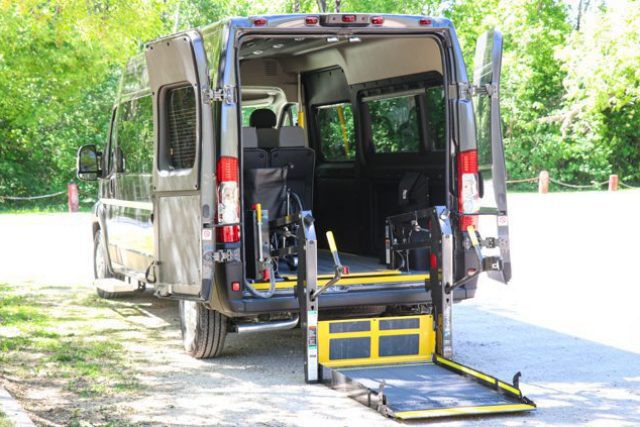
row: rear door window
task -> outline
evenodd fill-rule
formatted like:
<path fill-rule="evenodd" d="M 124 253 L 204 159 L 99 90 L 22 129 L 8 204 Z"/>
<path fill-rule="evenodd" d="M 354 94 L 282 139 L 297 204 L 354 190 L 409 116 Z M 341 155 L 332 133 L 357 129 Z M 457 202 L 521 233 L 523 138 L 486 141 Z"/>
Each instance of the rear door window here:
<path fill-rule="evenodd" d="M 160 170 L 179 170 L 192 168 L 195 162 L 197 146 L 197 117 L 195 92 L 191 86 L 184 86 L 167 90 L 165 96 L 166 104 L 166 128 L 160 161 Z"/>
<path fill-rule="evenodd" d="M 355 159 L 355 142 L 354 121 L 352 109 L 350 103 L 340 103 L 336 104 L 321 106 L 316 108 L 317 121 L 320 140 L 320 150 L 323 159 L 327 161 L 351 161 Z"/>

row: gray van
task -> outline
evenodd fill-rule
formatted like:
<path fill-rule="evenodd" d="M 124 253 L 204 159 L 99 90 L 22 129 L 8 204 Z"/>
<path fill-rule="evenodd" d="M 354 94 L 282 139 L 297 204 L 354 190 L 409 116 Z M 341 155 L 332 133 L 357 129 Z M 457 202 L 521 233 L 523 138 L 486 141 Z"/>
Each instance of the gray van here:
<path fill-rule="evenodd" d="M 304 329 L 307 381 L 319 380 L 318 367 L 337 366 L 337 353 L 352 361 L 370 358 L 387 362 L 415 356 L 399 344 L 384 350 L 382 345 L 324 350 L 323 322 L 349 322 L 355 319 L 430 319 L 434 334 L 415 342 L 421 357 L 451 356 L 451 303 L 474 297 L 478 276 L 483 272 L 506 283 L 511 277 L 504 161 L 499 108 L 499 78 L 503 39 L 498 31 L 489 31 L 478 40 L 473 83 L 469 82 L 455 30 L 449 20 L 422 16 L 363 14 L 299 14 L 228 19 L 205 27 L 174 34 L 146 44 L 144 55 L 133 57 L 125 67 L 106 145 L 101 152 L 95 145 L 82 146 L 78 153 L 78 178 L 100 182 L 93 229 L 97 293 L 104 298 L 120 297 L 152 285 L 157 297 L 179 299 L 184 346 L 196 358 L 216 357 L 222 352 L 226 334 L 288 329 L 300 326 Z M 331 324 L 327 334 L 341 328 Z"/>

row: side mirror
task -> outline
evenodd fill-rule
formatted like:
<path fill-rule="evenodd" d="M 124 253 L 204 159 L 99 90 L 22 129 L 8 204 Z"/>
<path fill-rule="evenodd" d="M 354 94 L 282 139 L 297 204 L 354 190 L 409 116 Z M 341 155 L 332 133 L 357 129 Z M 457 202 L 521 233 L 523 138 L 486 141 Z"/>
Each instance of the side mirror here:
<path fill-rule="evenodd" d="M 97 149 L 96 145 L 92 144 L 81 146 L 77 153 L 77 158 L 76 173 L 79 180 L 86 181 L 96 181 L 101 175 L 100 165 L 101 157 L 101 153 Z"/>

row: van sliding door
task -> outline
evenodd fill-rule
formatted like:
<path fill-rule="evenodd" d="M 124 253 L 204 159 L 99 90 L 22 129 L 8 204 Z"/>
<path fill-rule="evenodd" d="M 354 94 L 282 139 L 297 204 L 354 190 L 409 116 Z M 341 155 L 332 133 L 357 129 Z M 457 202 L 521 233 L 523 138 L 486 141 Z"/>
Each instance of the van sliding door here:
<path fill-rule="evenodd" d="M 152 181 L 153 188 L 156 290 L 163 296 L 206 298 L 202 291 L 202 219 L 201 186 L 200 179 L 201 161 L 204 157 L 203 145 L 208 147 L 207 154 L 213 145 L 213 130 L 211 104 L 203 100 L 203 92 L 210 88 L 206 57 L 202 38 L 197 31 L 190 31 L 159 40 L 147 46 L 146 53 L 150 84 L 153 96 L 155 139 L 155 156 Z M 208 233 L 207 237 L 213 239 L 212 233 Z"/>

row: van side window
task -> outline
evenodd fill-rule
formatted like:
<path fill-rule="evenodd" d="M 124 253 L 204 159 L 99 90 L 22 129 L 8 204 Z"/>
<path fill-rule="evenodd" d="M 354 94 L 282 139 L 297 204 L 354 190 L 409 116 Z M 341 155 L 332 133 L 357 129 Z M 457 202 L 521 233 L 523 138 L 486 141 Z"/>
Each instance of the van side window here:
<path fill-rule="evenodd" d="M 117 140 L 116 157 L 117 171 L 135 174 L 144 174 L 152 172 L 153 158 L 153 145 L 154 139 L 152 115 L 152 103 L 150 95 L 122 103 L 118 109 L 116 133 Z"/>
<path fill-rule="evenodd" d="M 371 128 L 371 137 L 375 153 L 418 153 L 422 144 L 422 140 L 418 117 L 419 113 L 418 96 L 417 95 L 392 96 L 381 98 L 364 99 L 369 113 L 369 120 Z"/>
<path fill-rule="evenodd" d="M 444 88 L 441 86 L 426 88 L 425 109 L 425 113 L 427 125 L 427 131 L 431 145 L 431 150 L 444 150 L 446 145 L 446 133 L 445 98 Z"/>
<path fill-rule="evenodd" d="M 166 90 L 164 98 L 165 113 L 163 118 L 164 122 L 164 133 L 160 151 L 159 168 L 163 170 L 170 170 L 189 169 L 193 167 L 195 162 L 197 145 L 197 117 L 195 92 L 191 86 L 182 86 Z"/>
<path fill-rule="evenodd" d="M 355 147 L 354 124 L 352 109 L 350 103 L 335 104 L 317 107 L 316 112 L 320 141 L 320 149 L 323 159 L 329 161 L 350 161 L 355 159 Z"/>

